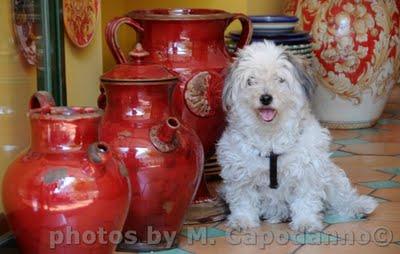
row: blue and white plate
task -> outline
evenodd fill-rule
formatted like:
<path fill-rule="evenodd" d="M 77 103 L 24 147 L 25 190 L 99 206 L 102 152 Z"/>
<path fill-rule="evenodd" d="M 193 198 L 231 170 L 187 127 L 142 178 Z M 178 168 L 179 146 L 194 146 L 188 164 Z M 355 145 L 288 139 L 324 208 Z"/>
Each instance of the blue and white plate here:
<path fill-rule="evenodd" d="M 257 29 L 253 29 L 253 33 L 262 32 L 273 34 L 282 33 L 287 33 L 292 32 L 296 29 L 294 27 L 291 27 L 287 28 L 269 28 Z"/>
<path fill-rule="evenodd" d="M 294 30 L 296 24 L 292 23 L 254 23 L 253 26 L 253 28 L 255 31 L 260 30 L 274 30 L 278 29 L 283 30 Z"/>
<path fill-rule="evenodd" d="M 307 54 L 313 52 L 312 48 L 299 50 L 300 49 L 294 49 L 288 48 L 289 51 L 298 53 Z"/>
<path fill-rule="evenodd" d="M 276 15 L 255 15 L 249 17 L 253 23 L 297 23 L 298 21 L 298 17 L 294 16 Z"/>
<path fill-rule="evenodd" d="M 271 40 L 278 44 L 294 45 L 301 44 L 309 44 L 311 41 L 311 37 L 309 33 L 305 32 L 293 32 L 295 33 L 277 34 L 257 34 L 253 35 L 252 41 L 258 41 Z M 233 41 L 238 41 L 240 37 L 236 32 L 231 32 L 230 36 Z"/>
<path fill-rule="evenodd" d="M 299 38 L 306 37 L 310 35 L 308 32 L 302 31 L 286 32 L 277 34 L 268 32 L 269 31 L 254 31 L 252 36 L 257 38 L 260 37 L 277 38 L 277 37 L 281 38 Z"/>
<path fill-rule="evenodd" d="M 288 38 L 306 38 L 310 36 L 311 35 L 307 32 L 303 31 L 287 32 L 281 33 L 271 33 L 268 31 L 260 30 L 262 31 L 254 31 L 253 34 L 253 38 L 261 38 L 272 39 L 279 38 L 277 39 Z M 241 33 L 240 31 L 232 31 L 230 34 L 232 38 L 236 39 L 240 37 Z"/>
<path fill-rule="evenodd" d="M 297 25 L 298 19 L 296 16 L 292 16 L 272 15 L 268 15 L 266 16 L 250 16 L 250 20 L 251 19 L 253 24 L 253 28 L 255 31 L 260 30 L 294 30 L 295 26 Z"/>
<path fill-rule="evenodd" d="M 310 49 L 312 49 L 312 45 L 311 43 L 307 43 L 305 44 L 300 44 L 287 46 L 287 48 L 294 50 Z"/>
<path fill-rule="evenodd" d="M 308 38 L 294 38 L 276 39 L 268 39 L 274 42 L 275 44 L 280 45 L 295 45 L 309 43 L 311 42 L 311 37 L 306 37 Z M 253 37 L 252 42 L 261 42 L 269 38 L 254 38 Z M 238 41 L 233 38 L 232 37 L 233 41 Z"/>

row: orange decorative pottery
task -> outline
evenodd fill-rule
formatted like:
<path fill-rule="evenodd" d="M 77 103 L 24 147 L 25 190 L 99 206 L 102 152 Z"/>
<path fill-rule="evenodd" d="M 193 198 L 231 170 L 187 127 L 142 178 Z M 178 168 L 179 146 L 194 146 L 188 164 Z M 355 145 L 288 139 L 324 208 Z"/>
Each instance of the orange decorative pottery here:
<path fill-rule="evenodd" d="M 136 49 L 130 54 L 134 60 L 130 63 L 120 64 L 101 77 L 102 84 L 105 94 L 99 98 L 99 103 L 105 106 L 105 113 L 100 126 L 100 140 L 109 143 L 114 151 L 123 159 L 127 167 L 132 187 L 132 198 L 130 208 L 123 232 L 133 231 L 137 233 L 138 242 L 133 244 L 124 243 L 120 244 L 118 250 L 123 251 L 151 251 L 174 247 L 176 242 L 167 242 L 165 238 L 156 244 L 152 243 L 148 237 L 149 232 L 157 231 L 163 235 L 167 234 L 172 235 L 179 234 L 186 212 L 193 199 L 199 183 L 202 172 L 204 157 L 201 142 L 193 130 L 186 127 L 175 117 L 170 109 L 170 103 L 171 95 L 178 79 L 175 73 L 171 72 L 163 66 L 142 60 L 148 53 L 138 44 Z"/>
<path fill-rule="evenodd" d="M 319 82 L 313 101 L 314 111 L 321 122 L 328 127 L 344 129 L 369 127 L 375 124 L 381 115 L 392 88 L 400 76 L 400 14 L 398 9 L 399 1 L 389 0 L 362 1 L 338 0 L 291 0 L 288 5 L 286 11 L 290 14 L 299 16 L 299 28 L 310 31 L 313 37 L 313 50 L 316 57 L 312 63 Z"/>
<path fill-rule="evenodd" d="M 101 228 L 106 232 L 121 231 L 126 218 L 130 199 L 130 188 L 126 170 L 122 163 L 115 159 L 112 155 L 111 149 L 104 143 L 98 143 L 98 127 L 101 115 L 98 109 L 86 107 L 54 107 L 54 101 L 50 95 L 45 92 L 38 92 L 31 98 L 29 115 L 31 126 L 31 147 L 17 158 L 9 167 L 4 177 L 3 184 L 3 202 L 8 221 L 15 235 L 21 254 L 85 254 L 89 253 L 106 254 L 112 254 L 116 246 L 109 241 L 103 243 L 98 240 L 87 242 L 83 238 L 86 232 L 97 233 Z M 74 232 L 72 237 L 68 232 Z"/>

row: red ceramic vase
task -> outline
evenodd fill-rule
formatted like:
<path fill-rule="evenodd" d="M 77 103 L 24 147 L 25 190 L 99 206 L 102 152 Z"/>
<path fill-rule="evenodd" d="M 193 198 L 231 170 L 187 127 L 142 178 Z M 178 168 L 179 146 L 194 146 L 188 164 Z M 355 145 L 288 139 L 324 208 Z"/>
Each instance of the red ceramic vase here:
<path fill-rule="evenodd" d="M 31 99 L 31 109 L 29 113 L 32 134 L 31 147 L 14 161 L 9 167 L 4 177 L 3 194 L 3 202 L 8 221 L 16 237 L 21 253 L 26 254 L 85 254 L 89 253 L 112 254 L 115 248 L 107 233 L 103 237 L 103 243 L 97 232 L 104 230 L 104 232 L 121 231 L 128 211 L 130 197 L 128 173 L 122 163 L 113 158 L 111 151 L 107 144 L 98 142 L 98 127 L 101 115 L 97 109 L 84 107 L 54 107 L 54 101 L 50 95 L 45 92 L 37 92 Z"/>
<path fill-rule="evenodd" d="M 223 111 L 221 98 L 224 80 L 228 67 L 232 61 L 232 56 L 226 49 L 224 38 L 224 33 L 227 27 L 235 20 L 240 20 L 243 30 L 238 46 L 240 49 L 251 41 L 252 34 L 252 25 L 250 19 L 242 14 L 232 14 L 221 10 L 201 9 L 156 9 L 152 10 L 139 10 L 128 13 L 126 17 L 116 18 L 108 23 L 106 31 L 106 41 L 117 63 L 126 63 L 128 60 L 121 51 L 118 44 L 117 33 L 120 26 L 126 24 L 135 29 L 144 48 L 150 52 L 149 58 L 152 62 L 159 63 L 179 74 L 179 81 L 173 95 L 173 113 L 187 126 L 194 130 L 202 142 L 206 159 L 213 155 L 215 151 L 215 146 L 225 127 L 225 115 Z M 192 223 L 217 221 L 225 218 L 225 208 L 210 193 L 203 175 L 195 201 L 187 217 L 187 223 Z"/>
<path fill-rule="evenodd" d="M 195 133 L 181 124 L 177 118 L 171 117 L 170 102 L 170 96 L 177 81 L 177 77 L 162 66 L 149 63 L 143 63 L 141 59 L 147 54 L 139 45 L 131 55 L 135 58 L 134 63 L 117 65 L 114 69 L 102 75 L 102 86 L 105 90 L 105 96 L 106 102 L 100 100 L 105 106 L 105 113 L 100 126 L 100 140 L 108 142 L 124 161 L 128 169 L 132 187 L 132 199 L 128 217 L 125 224 L 124 232 L 133 231 L 137 233 L 138 242 L 133 244 L 123 243 L 119 245 L 119 250 L 127 251 L 149 251 L 169 248 L 175 246 L 175 241 L 168 243 L 164 237 L 156 244 L 151 244 L 147 236 L 152 232 L 158 231 L 162 236 L 166 234 L 173 235 L 179 234 L 183 221 L 185 213 L 192 201 L 200 180 L 202 172 L 204 157 L 201 142 Z"/>
<path fill-rule="evenodd" d="M 154 10 L 139 10 L 128 13 L 126 17 L 117 18 L 109 22 L 106 31 L 106 39 L 109 47 L 117 63 L 123 63 L 128 62 L 117 44 L 117 32 L 121 24 L 126 24 L 134 28 L 138 33 L 139 41 L 150 53 L 149 58 L 152 62 L 160 64 L 178 73 L 180 80 L 174 92 L 174 111 L 180 118 L 184 124 L 194 130 L 201 139 L 204 148 L 206 159 L 214 154 L 216 142 L 220 137 L 225 126 L 225 116 L 222 108 L 221 97 L 223 83 L 227 69 L 232 60 L 232 56 L 227 51 L 224 40 L 224 33 L 227 27 L 235 20 L 239 20 L 244 28 L 238 47 L 240 48 L 249 43 L 252 33 L 251 21 L 245 15 L 228 13 L 220 10 L 196 9 L 156 9 Z"/>

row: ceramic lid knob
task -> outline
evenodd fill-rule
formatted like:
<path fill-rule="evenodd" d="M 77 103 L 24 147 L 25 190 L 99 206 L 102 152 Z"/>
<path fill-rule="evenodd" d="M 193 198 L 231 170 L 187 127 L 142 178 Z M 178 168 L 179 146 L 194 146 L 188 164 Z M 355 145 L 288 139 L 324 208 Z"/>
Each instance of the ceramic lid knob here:
<path fill-rule="evenodd" d="M 145 50 L 144 49 L 141 43 L 137 43 L 134 50 L 130 51 L 129 54 L 129 55 L 133 61 L 137 62 L 141 62 L 143 59 L 144 58 L 149 55 L 149 52 Z"/>
<path fill-rule="evenodd" d="M 145 82 L 176 82 L 178 79 L 177 73 L 174 72 L 159 64 L 153 63 L 150 60 L 145 58 L 151 54 L 144 49 L 140 43 L 137 43 L 135 49 L 130 52 L 131 62 L 128 63 L 118 64 L 111 70 L 102 75 L 101 78 L 102 81 L 111 82 L 136 82 L 140 83 Z"/>

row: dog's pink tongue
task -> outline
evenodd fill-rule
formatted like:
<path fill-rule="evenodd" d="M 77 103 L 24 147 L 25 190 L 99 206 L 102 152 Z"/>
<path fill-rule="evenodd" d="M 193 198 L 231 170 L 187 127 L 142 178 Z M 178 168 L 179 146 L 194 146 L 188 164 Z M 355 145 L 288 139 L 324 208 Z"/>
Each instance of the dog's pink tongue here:
<path fill-rule="evenodd" d="M 276 110 L 275 110 L 271 108 L 267 108 L 265 109 L 260 109 L 259 111 L 260 115 L 264 121 L 269 122 L 273 120 L 276 114 Z"/>

